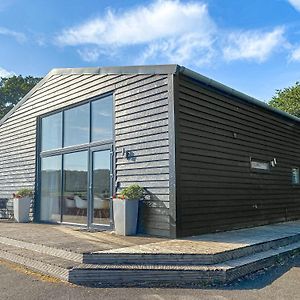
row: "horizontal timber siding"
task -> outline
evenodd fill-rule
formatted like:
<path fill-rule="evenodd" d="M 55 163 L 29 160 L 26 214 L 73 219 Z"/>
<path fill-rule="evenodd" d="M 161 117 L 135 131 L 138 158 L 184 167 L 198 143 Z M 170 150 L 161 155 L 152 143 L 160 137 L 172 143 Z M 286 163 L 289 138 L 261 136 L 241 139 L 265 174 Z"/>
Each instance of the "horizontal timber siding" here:
<path fill-rule="evenodd" d="M 116 147 L 116 178 L 122 188 L 134 183 L 138 183 L 146 189 L 146 197 L 140 220 L 141 230 L 151 234 L 169 236 L 169 150 L 168 127 L 168 104 L 169 100 L 168 85 L 169 77 L 155 76 L 132 85 L 129 89 L 125 87 L 115 91 L 115 129 L 116 139 L 115 143 Z M 132 156 L 129 160 L 123 154 L 123 149 L 130 152 Z"/>
<path fill-rule="evenodd" d="M 11 197 L 12 193 L 23 187 L 34 188 L 35 180 L 36 123 L 37 117 L 58 109 L 73 105 L 108 92 L 113 92 L 115 97 L 115 149 L 116 179 L 122 188 L 132 183 L 138 183 L 146 189 L 147 193 L 141 221 L 141 227 L 146 233 L 169 236 L 169 152 L 168 129 L 168 89 L 169 75 L 139 75 L 135 74 L 127 75 L 118 74 L 112 75 L 71 74 L 69 75 L 53 75 L 0 126 L 0 197 Z M 134 156 L 130 161 L 122 156 L 123 148 L 132 152 Z"/>
<path fill-rule="evenodd" d="M 300 187 L 291 184 L 291 168 L 300 166 L 300 124 L 295 121 L 289 120 L 264 109 L 208 88 L 185 76 L 180 75 L 177 97 L 176 126 L 178 140 L 176 152 L 178 156 L 176 173 L 178 193 L 177 200 L 177 226 L 178 234 L 183 236 L 187 235 L 228 230 L 232 229 L 290 220 L 300 218 Z M 258 160 L 269 161 L 276 157 L 278 164 L 268 172 L 256 172 L 250 169 L 250 157 Z"/>

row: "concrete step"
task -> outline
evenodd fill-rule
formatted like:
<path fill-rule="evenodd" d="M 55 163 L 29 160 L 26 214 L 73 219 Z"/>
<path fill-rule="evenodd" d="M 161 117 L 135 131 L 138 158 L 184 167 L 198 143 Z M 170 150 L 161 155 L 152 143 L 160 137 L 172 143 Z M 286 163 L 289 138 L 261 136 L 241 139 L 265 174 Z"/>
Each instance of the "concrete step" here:
<path fill-rule="evenodd" d="M 36 251 L 10 245 L 0 244 L 0 259 L 4 259 L 27 267 L 45 274 L 78 284 L 98 284 L 98 283 L 110 285 L 141 285 L 145 283 L 160 286 L 166 284 L 189 284 L 194 283 L 207 284 L 216 283 L 223 284 L 245 275 L 273 265 L 290 256 L 300 253 L 300 241 L 292 244 L 243 257 L 241 258 L 228 260 L 228 262 L 209 265 L 180 265 L 143 264 L 139 265 L 135 264 L 131 265 L 127 264 L 83 264 L 44 253 L 40 253 Z"/>
<path fill-rule="evenodd" d="M 39 272 L 43 274 L 49 275 L 63 280 L 68 281 L 69 270 L 73 268 L 77 264 L 73 261 L 67 260 L 54 256 L 49 255 L 44 253 L 37 253 L 36 251 L 28 250 L 24 248 L 17 247 L 10 245 L 0 244 L 0 259 L 1 259 L 15 263 Z"/>
<path fill-rule="evenodd" d="M 122 248 L 121 250 L 115 249 L 109 251 L 105 251 L 90 253 L 83 253 L 83 263 L 90 264 L 157 264 L 166 265 L 170 264 L 179 265 L 208 265 L 215 264 L 251 255 L 257 253 L 266 251 L 284 246 L 300 241 L 300 234 L 295 234 L 263 242 L 255 243 L 251 245 L 230 250 L 226 250 L 218 253 L 210 254 L 200 254 L 178 253 L 156 253 L 136 251 L 134 249 L 126 248 Z"/>
<path fill-rule="evenodd" d="M 271 266 L 286 258 L 300 253 L 300 241 L 292 244 L 278 248 L 254 254 L 241 258 L 230 260 L 224 263 L 220 263 L 211 265 L 166 265 L 154 264 L 148 265 L 144 264 L 140 265 L 135 264 L 131 265 L 125 264 L 96 265 L 92 264 L 83 264 L 73 268 L 69 272 L 69 282 L 84 284 L 91 283 L 112 284 L 116 285 L 121 284 L 140 284 L 146 282 L 149 284 L 189 284 L 193 283 L 218 284 L 222 284 L 230 282 L 245 275 Z"/>
<path fill-rule="evenodd" d="M 79 253 L 68 251 L 68 250 L 51 247 L 40 244 L 18 240 L 2 236 L 0 236 L 0 247 L 1 249 L 1 245 L 7 245 L 20 248 L 22 249 L 34 251 L 38 253 L 47 254 L 53 256 L 58 257 L 76 262 L 83 262 L 83 255 Z"/>
<path fill-rule="evenodd" d="M 212 265 L 240 258 L 254 254 L 285 246 L 300 241 L 300 233 L 291 235 L 272 240 L 221 252 L 213 254 L 165 253 L 147 253 L 135 252 L 129 248 L 123 248 L 121 253 L 117 250 L 105 251 L 90 253 L 78 253 L 54 247 L 47 246 L 40 244 L 18 240 L 2 236 L 0 236 L 0 245 L 7 245 L 17 247 L 22 249 L 34 251 L 38 253 L 45 254 L 79 263 L 105 265 L 114 264 L 143 265 L 141 264 L 168 265 Z"/>

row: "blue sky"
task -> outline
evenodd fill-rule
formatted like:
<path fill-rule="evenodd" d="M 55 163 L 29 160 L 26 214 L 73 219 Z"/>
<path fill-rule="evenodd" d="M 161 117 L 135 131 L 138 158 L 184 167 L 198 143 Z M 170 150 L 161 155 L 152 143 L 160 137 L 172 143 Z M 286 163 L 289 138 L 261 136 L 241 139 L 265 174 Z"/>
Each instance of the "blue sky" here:
<path fill-rule="evenodd" d="M 45 76 L 52 68 L 61 67 L 107 66 L 122 65 L 178 63 L 189 68 L 264 101 L 269 100 L 276 90 L 291 85 L 300 80 L 300 0 L 223 0 L 179 1 L 160 0 L 152 1 L 62 0 L 0 0 L 0 76 L 14 74 Z"/>

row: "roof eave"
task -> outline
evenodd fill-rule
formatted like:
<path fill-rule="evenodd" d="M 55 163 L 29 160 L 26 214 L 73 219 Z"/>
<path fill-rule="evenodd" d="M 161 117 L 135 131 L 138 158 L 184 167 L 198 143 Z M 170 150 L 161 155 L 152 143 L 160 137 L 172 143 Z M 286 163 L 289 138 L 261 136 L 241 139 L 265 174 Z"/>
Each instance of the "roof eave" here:
<path fill-rule="evenodd" d="M 41 81 L 20 100 L 0 121 L 0 126 L 29 98 L 53 75 L 75 75 L 92 74 L 96 75 L 129 74 L 147 74 L 151 75 L 160 74 L 175 74 L 178 70 L 179 66 L 175 64 L 169 64 L 165 65 L 157 65 L 135 66 L 128 66 L 106 67 L 101 67 L 79 68 L 56 68 L 51 70 Z"/>
<path fill-rule="evenodd" d="M 130 66 L 124 66 L 102 67 L 78 68 L 61 68 L 53 69 L 50 73 L 53 75 L 70 75 L 75 74 L 73 75 L 84 74 L 106 75 L 119 74 L 154 74 L 152 75 L 159 74 L 175 74 L 179 67 L 177 64 L 168 64 L 164 65 L 152 65 Z"/>
<path fill-rule="evenodd" d="M 261 107 L 271 112 L 281 116 L 288 119 L 298 122 L 300 122 L 300 118 L 296 117 L 278 109 L 272 107 L 268 105 L 268 104 L 248 95 L 231 88 L 214 80 L 202 75 L 182 66 L 179 66 L 178 71 L 178 72 L 199 82 L 207 86 L 220 91 L 220 92 L 233 96 L 251 104 Z"/>
<path fill-rule="evenodd" d="M 29 91 L 14 107 L 0 120 L 0 126 L 16 111 L 19 107 L 37 91 L 52 75 L 53 75 L 51 70 L 46 76 Z"/>

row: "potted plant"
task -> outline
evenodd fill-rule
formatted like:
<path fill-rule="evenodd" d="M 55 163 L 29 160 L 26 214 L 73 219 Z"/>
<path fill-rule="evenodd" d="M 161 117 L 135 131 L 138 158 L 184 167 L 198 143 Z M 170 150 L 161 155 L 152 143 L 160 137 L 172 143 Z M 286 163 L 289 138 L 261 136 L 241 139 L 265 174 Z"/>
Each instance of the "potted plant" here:
<path fill-rule="evenodd" d="M 26 223 L 24 222 L 29 222 L 29 217 L 30 205 L 33 195 L 33 194 L 32 190 L 24 188 L 25 189 L 21 189 L 14 194 L 13 195 L 14 200 L 13 201 L 14 213 L 14 217 L 17 222 Z"/>
<path fill-rule="evenodd" d="M 139 201 L 143 196 L 143 188 L 136 184 L 133 184 L 123 189 L 118 195 L 113 198 L 113 212 L 115 229 L 116 233 L 124 236 L 129 235 L 135 235 L 137 230 L 138 209 L 139 205 Z"/>

